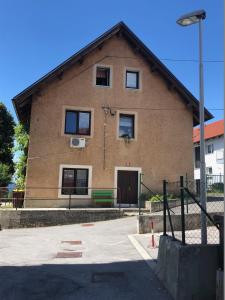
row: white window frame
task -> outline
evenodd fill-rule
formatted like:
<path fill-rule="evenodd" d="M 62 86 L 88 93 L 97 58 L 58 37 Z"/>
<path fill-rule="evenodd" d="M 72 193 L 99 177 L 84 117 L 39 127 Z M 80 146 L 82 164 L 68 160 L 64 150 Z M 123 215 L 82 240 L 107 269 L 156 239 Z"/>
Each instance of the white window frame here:
<path fill-rule="evenodd" d="M 216 159 L 219 160 L 224 160 L 224 149 L 219 149 L 221 150 L 217 150 L 216 153 Z"/>
<path fill-rule="evenodd" d="M 92 178 L 92 166 L 90 165 L 75 165 L 65 164 L 61 164 L 59 168 L 59 180 L 58 189 L 58 198 L 67 199 L 70 197 L 70 195 L 66 195 L 62 194 L 62 180 L 63 170 L 64 168 L 79 169 L 88 169 L 88 194 L 86 195 L 71 195 L 71 200 L 72 199 L 84 199 L 82 198 L 88 199 L 86 198 L 90 199 L 91 197 Z"/>
<path fill-rule="evenodd" d="M 120 120 L 120 115 L 122 114 L 134 116 L 134 138 L 129 139 L 132 141 L 137 141 L 138 131 L 138 125 L 137 127 L 138 121 L 138 113 L 133 111 L 128 111 L 118 110 L 117 113 L 117 133 L 116 131 L 117 140 L 121 140 L 121 141 L 125 139 L 119 136 Z"/>
<path fill-rule="evenodd" d="M 99 88 L 112 88 L 112 83 L 113 73 L 113 69 L 112 65 L 98 64 L 96 64 L 95 66 L 94 64 L 93 80 L 93 86 Z M 109 86 L 100 85 L 96 85 L 96 81 L 97 67 L 103 68 L 107 68 L 110 69 L 109 84 Z"/>

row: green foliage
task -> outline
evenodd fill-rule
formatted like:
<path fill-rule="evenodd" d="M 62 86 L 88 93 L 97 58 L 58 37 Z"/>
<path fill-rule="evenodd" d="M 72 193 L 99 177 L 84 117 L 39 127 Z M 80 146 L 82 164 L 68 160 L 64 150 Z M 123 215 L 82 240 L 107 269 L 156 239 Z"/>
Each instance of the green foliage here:
<path fill-rule="evenodd" d="M 15 164 L 16 171 L 15 174 L 16 184 L 17 188 L 22 189 L 24 189 L 25 179 L 26 173 L 27 157 L 29 138 L 29 136 L 25 128 L 22 124 L 18 124 L 15 128 L 15 138 L 16 142 L 14 147 L 14 151 L 17 151 L 19 155 L 17 162 Z"/>
<path fill-rule="evenodd" d="M 0 163 L 0 187 L 4 187 L 8 185 L 10 183 L 12 176 L 12 174 L 10 170 L 10 166 L 6 164 Z"/>
<path fill-rule="evenodd" d="M 0 102 L 0 162 L 1 166 L 0 171 L 0 186 L 5 186 L 9 184 L 11 180 L 14 170 L 13 155 L 12 148 L 13 150 L 14 136 L 14 126 L 15 124 L 12 116 L 8 111 L 6 107 L 3 103 Z"/>
<path fill-rule="evenodd" d="M 29 136 L 23 124 L 19 123 L 20 124 L 16 125 L 14 129 L 15 133 L 15 137 L 16 143 L 14 149 L 14 151 L 20 151 L 22 152 L 27 151 L 29 139 Z"/>
<path fill-rule="evenodd" d="M 157 194 L 153 196 L 149 199 L 150 202 L 154 202 L 163 201 L 163 196 L 158 194 Z"/>
<path fill-rule="evenodd" d="M 150 203 L 151 202 L 154 202 L 163 201 L 163 195 L 157 194 L 149 198 Z M 172 194 L 168 194 L 167 196 L 167 200 L 171 200 L 174 199 L 174 195 Z"/>

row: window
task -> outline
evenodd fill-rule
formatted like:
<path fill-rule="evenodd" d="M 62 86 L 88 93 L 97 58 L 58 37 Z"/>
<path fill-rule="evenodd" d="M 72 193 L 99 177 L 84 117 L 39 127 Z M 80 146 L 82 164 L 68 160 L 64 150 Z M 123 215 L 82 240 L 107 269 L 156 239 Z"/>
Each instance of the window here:
<path fill-rule="evenodd" d="M 214 152 L 214 149 L 213 144 L 209 144 L 207 147 L 207 153 L 209 154 Z"/>
<path fill-rule="evenodd" d="M 90 135 L 91 114 L 91 112 L 81 111 L 74 111 L 66 110 L 65 123 L 65 134 L 71 134 L 86 135 Z"/>
<path fill-rule="evenodd" d="M 79 169 L 67 168 L 63 168 L 62 177 L 62 189 L 61 193 L 64 195 L 88 195 L 88 180 L 89 170 L 87 169 Z"/>
<path fill-rule="evenodd" d="M 96 85 L 99 86 L 110 86 L 110 68 L 102 67 L 96 67 Z"/>
<path fill-rule="evenodd" d="M 119 137 L 123 137 L 134 138 L 134 115 L 122 114 L 120 114 L 119 121 Z"/>
<path fill-rule="evenodd" d="M 217 150 L 216 153 L 216 159 L 219 160 L 223 160 L 224 158 L 224 151 L 222 148 L 221 150 Z"/>
<path fill-rule="evenodd" d="M 139 88 L 139 72 L 133 71 L 126 71 L 126 88 L 140 89 Z"/>
<path fill-rule="evenodd" d="M 211 175 L 212 173 L 212 167 L 206 167 L 206 174 Z"/>
<path fill-rule="evenodd" d="M 200 179 L 197 179 L 196 182 L 196 192 L 199 197 L 200 194 Z"/>
<path fill-rule="evenodd" d="M 198 146 L 199 147 L 195 147 L 195 168 L 200 168 L 200 147 Z"/>

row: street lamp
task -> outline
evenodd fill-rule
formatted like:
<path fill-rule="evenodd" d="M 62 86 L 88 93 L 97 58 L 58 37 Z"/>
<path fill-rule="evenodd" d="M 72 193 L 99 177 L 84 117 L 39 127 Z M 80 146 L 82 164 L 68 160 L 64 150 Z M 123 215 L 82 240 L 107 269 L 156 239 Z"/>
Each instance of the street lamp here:
<path fill-rule="evenodd" d="M 205 166 L 205 151 L 204 128 L 204 96 L 203 73 L 202 50 L 202 22 L 206 17 L 206 12 L 203 10 L 199 10 L 187 14 L 180 17 L 177 21 L 178 24 L 182 26 L 187 26 L 198 23 L 199 25 L 199 86 L 200 90 L 199 97 L 200 97 L 199 101 L 200 123 L 200 201 L 202 206 L 206 211 L 206 189 Z M 202 244 L 207 244 L 207 233 L 206 218 L 205 214 L 201 210 L 201 238 Z"/>

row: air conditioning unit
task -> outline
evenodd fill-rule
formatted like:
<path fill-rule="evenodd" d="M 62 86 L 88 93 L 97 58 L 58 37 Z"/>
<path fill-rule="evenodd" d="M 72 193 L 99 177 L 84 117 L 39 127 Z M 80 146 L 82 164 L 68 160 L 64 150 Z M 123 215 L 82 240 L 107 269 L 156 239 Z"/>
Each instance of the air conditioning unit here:
<path fill-rule="evenodd" d="M 77 138 L 71 137 L 70 142 L 70 147 L 73 148 L 85 148 L 85 138 Z"/>

